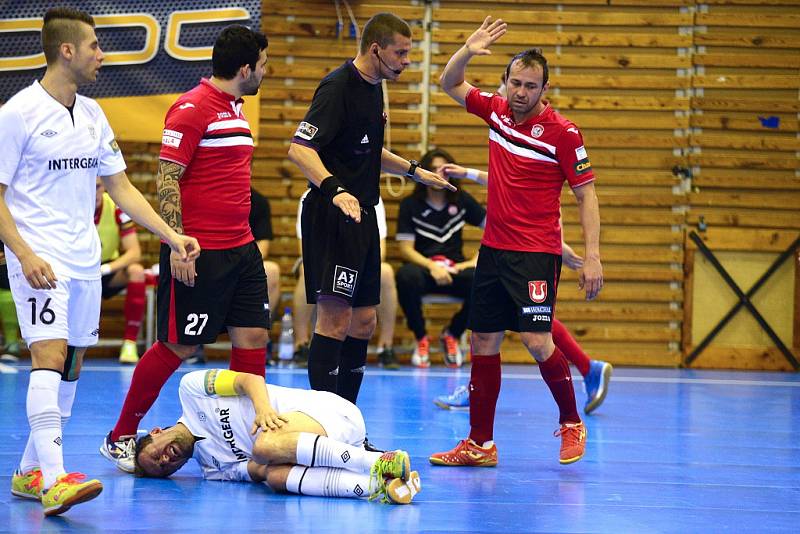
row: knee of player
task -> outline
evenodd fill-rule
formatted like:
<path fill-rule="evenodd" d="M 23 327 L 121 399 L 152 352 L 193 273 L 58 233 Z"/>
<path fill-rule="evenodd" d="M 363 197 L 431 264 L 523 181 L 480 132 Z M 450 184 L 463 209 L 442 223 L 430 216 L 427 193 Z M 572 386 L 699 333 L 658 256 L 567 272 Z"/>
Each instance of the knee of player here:
<path fill-rule="evenodd" d="M 282 444 L 281 431 L 267 431 L 259 434 L 253 447 L 253 460 L 258 463 L 266 465 L 278 462 L 281 457 Z"/>
<path fill-rule="evenodd" d="M 357 337 L 362 338 L 371 337 L 377 325 L 377 315 L 375 307 L 371 307 L 367 308 L 361 309 L 354 313 L 351 322 L 349 333 Z"/>
<path fill-rule="evenodd" d="M 142 265 L 138 263 L 134 263 L 125 268 L 130 281 L 137 282 L 144 281 L 144 269 Z"/>
<path fill-rule="evenodd" d="M 529 332 L 524 332 L 520 334 L 522 342 L 534 358 L 541 361 L 547 358 L 552 351 L 553 343 L 549 333 Z"/>
<path fill-rule="evenodd" d="M 380 275 L 382 284 L 393 284 L 395 275 L 394 270 L 390 264 L 383 262 L 381 265 L 381 273 Z"/>
<path fill-rule="evenodd" d="M 265 483 L 274 491 L 286 491 L 286 485 L 289 473 L 292 466 L 285 465 L 266 466 L 266 479 Z"/>

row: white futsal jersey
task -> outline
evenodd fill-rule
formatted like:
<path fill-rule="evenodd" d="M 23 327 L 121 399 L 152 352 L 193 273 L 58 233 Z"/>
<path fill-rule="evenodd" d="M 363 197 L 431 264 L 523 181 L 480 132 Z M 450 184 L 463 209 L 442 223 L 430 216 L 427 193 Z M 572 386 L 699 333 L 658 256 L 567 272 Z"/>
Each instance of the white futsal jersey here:
<path fill-rule="evenodd" d="M 94 222 L 96 177 L 113 175 L 125 169 L 125 163 L 110 126 L 99 104 L 92 99 L 77 95 L 72 112 L 52 97 L 36 81 L 12 97 L 0 109 L 0 183 L 8 185 L 5 200 L 22 237 L 38 256 L 49 262 L 57 275 L 84 280 L 99 279 L 100 245 Z M 6 252 L 10 272 L 20 272 L 20 264 L 14 253 L 7 248 Z"/>
<path fill-rule="evenodd" d="M 195 442 L 193 456 L 200 465 L 204 478 L 212 480 L 246 480 L 242 463 L 252 458 L 253 446 L 259 434 L 249 434 L 256 414 L 250 399 L 245 396 L 220 396 L 208 393 L 206 380 L 214 380 L 216 370 L 198 370 L 186 374 L 180 382 L 179 396 L 183 414 L 178 422 L 184 424 L 193 435 L 201 439 Z M 364 419 L 357 407 L 348 401 L 330 392 L 297 389 L 266 384 L 271 406 L 278 413 L 301 412 L 318 421 L 330 438 L 353 445 L 362 445 L 365 435 Z"/>

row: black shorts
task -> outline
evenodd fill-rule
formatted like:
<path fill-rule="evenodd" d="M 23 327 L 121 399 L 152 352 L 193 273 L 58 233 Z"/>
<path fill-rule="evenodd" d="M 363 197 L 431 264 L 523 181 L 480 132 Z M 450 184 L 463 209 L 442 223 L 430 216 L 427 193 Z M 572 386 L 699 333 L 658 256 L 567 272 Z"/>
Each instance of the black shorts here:
<path fill-rule="evenodd" d="M 10 284 L 8 274 L 8 269 L 6 263 L 2 263 L 0 266 L 0 289 L 10 290 Z"/>
<path fill-rule="evenodd" d="M 336 296 L 345 300 L 353 307 L 375 306 L 380 302 L 380 240 L 374 207 L 362 207 L 361 223 L 356 223 L 346 216 L 328 200 L 322 197 L 317 190 L 312 190 L 305 197 L 302 208 L 301 224 L 306 293 L 309 305 L 316 303 L 318 295 Z"/>
<path fill-rule="evenodd" d="M 196 262 L 195 287 L 189 287 L 170 276 L 170 248 L 162 243 L 160 253 L 160 271 L 157 302 L 158 310 L 158 340 L 183 345 L 212 344 L 227 327 L 268 327 L 269 311 L 265 271 L 259 250 L 254 241 L 232 249 L 214 250 L 203 250 Z"/>
<path fill-rule="evenodd" d="M 125 289 L 126 289 L 126 284 L 116 287 L 111 287 L 110 283 L 112 279 L 116 273 L 109 273 L 101 277 L 102 295 L 102 299 L 108 299 L 115 296 Z"/>
<path fill-rule="evenodd" d="M 510 251 L 496 249 L 481 245 L 472 288 L 472 299 L 468 327 L 475 332 L 488 333 L 509 330 L 517 332 L 550 332 L 555 311 L 556 297 L 562 262 L 561 256 L 547 253 Z"/>

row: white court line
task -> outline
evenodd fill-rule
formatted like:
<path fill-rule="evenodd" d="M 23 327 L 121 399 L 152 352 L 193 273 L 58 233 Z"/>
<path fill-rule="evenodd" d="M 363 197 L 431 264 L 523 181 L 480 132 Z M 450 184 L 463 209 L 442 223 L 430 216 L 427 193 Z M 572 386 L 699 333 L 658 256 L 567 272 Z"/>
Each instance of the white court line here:
<path fill-rule="evenodd" d="M 800 388 L 800 381 L 755 380 L 739 379 L 719 379 L 707 378 L 623 376 L 613 375 L 611 382 L 678 384 L 731 386 L 750 387 L 781 387 Z M 367 374 L 375 376 L 390 376 L 448 378 L 455 377 L 467 381 L 469 374 L 466 369 L 458 371 L 441 370 L 402 370 L 394 371 L 372 368 L 368 368 Z M 109 365 L 91 365 L 84 365 L 82 369 L 86 371 L 103 372 L 125 372 L 132 373 L 134 368 L 129 366 Z M 537 374 L 510 373 L 502 373 L 502 380 L 542 380 L 541 376 Z M 307 374 L 307 369 L 267 368 L 267 374 Z M 182 367 L 177 372 L 182 374 L 197 370 L 206 369 L 202 367 Z M 13 366 L 20 371 L 30 370 L 30 366 Z M 578 375 L 575 380 L 583 380 Z"/>

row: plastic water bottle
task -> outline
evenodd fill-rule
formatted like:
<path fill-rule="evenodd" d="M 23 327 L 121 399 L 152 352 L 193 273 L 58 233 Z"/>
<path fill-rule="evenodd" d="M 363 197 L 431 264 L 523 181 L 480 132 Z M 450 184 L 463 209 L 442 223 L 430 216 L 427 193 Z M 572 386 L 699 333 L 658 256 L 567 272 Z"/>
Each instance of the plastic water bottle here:
<path fill-rule="evenodd" d="M 289 366 L 293 358 L 294 347 L 293 324 L 291 312 L 291 308 L 286 307 L 281 320 L 281 331 L 278 345 L 278 354 L 279 366 L 285 367 Z"/>

